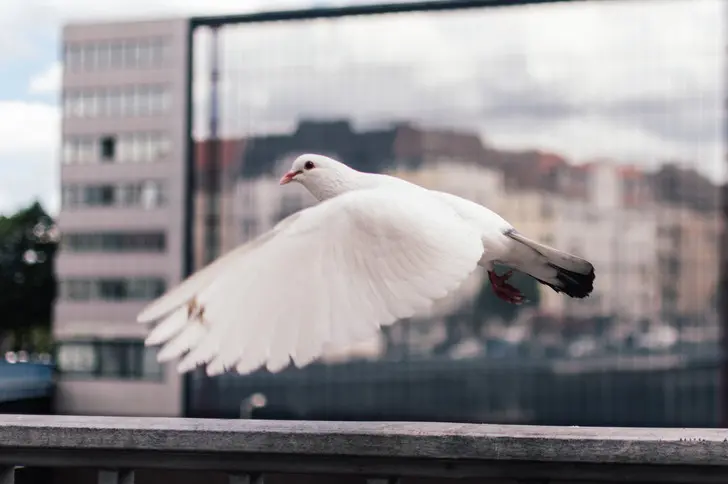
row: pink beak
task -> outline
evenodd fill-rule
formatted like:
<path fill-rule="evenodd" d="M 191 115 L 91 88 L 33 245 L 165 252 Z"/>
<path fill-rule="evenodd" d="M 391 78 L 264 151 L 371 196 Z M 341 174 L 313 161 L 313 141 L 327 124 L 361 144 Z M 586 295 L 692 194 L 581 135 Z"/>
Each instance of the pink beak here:
<path fill-rule="evenodd" d="M 289 183 L 293 181 L 294 177 L 303 172 L 299 171 L 292 172 L 294 171 L 292 171 L 287 173 L 280 179 L 279 183 L 280 185 L 284 185 Z"/>

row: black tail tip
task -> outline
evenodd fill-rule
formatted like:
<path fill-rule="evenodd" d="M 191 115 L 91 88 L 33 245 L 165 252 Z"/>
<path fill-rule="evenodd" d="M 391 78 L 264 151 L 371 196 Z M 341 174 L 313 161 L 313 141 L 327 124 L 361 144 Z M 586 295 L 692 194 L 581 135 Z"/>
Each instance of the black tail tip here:
<path fill-rule="evenodd" d="M 551 286 L 555 291 L 563 293 L 573 298 L 584 298 L 588 296 L 592 293 L 595 279 L 595 272 L 593 266 L 588 273 L 584 274 L 571 271 L 565 269 L 557 266 L 553 266 L 557 271 L 557 278 L 560 283 L 560 287 Z"/>

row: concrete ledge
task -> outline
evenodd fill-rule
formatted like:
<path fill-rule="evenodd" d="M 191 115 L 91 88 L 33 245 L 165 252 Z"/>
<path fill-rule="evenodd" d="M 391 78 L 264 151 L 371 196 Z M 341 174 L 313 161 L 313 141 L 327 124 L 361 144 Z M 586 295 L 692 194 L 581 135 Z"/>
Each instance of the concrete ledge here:
<path fill-rule="evenodd" d="M 401 475 L 428 475 L 537 478 L 545 476 L 582 479 L 608 476 L 634 482 L 728 482 L 728 430 L 706 429 L 637 429 L 515 426 L 429 423 L 330 422 L 44 416 L 4 416 L 0 417 L 0 464 L 196 469 L 357 473 L 383 472 Z"/>
<path fill-rule="evenodd" d="M 420 458 L 556 461 L 560 462 L 687 465 L 728 465 L 728 430 L 712 429 L 666 429 L 555 427 L 404 422 L 347 422 L 239 420 L 0 415 L 0 450 L 10 448 L 63 449 L 100 449 L 284 454 L 337 456 L 344 455 Z"/>

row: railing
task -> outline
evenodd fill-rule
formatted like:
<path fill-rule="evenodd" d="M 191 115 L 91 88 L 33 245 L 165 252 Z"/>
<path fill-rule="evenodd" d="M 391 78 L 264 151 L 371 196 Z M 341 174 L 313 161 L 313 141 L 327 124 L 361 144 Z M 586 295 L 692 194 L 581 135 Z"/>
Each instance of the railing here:
<path fill-rule="evenodd" d="M 34 416 L 6 416 L 0 417 L 0 484 L 12 484 L 17 466 L 54 468 L 77 467 L 97 469 L 97 482 L 107 484 L 133 484 L 136 471 L 151 469 L 220 471 L 228 474 L 230 483 L 262 483 L 267 473 L 282 474 L 333 474 L 341 476 L 340 482 L 387 483 L 406 477 L 476 478 L 475 482 L 497 482 L 560 483 L 575 482 L 728 483 L 728 431 L 712 429 L 641 429 L 515 426 L 433 423 L 382 423 L 139 418 Z"/>
<path fill-rule="evenodd" d="M 315 420 L 399 420 L 477 422 L 486 421 L 503 424 L 575 425 L 587 426 L 718 427 L 721 359 L 714 348 L 701 347 L 699 352 L 690 352 L 592 358 L 477 358 L 449 359 L 421 358 L 404 365 L 403 360 L 354 361 L 332 365 L 317 364 L 272 375 L 266 372 L 257 372 L 244 378 L 231 373 L 208 379 L 194 377 L 190 388 L 191 398 L 187 407 L 188 415 L 195 417 L 238 418 L 241 414 L 241 403 L 257 393 L 263 394 L 266 400 L 264 405 L 253 410 L 253 417 L 258 419 Z"/>

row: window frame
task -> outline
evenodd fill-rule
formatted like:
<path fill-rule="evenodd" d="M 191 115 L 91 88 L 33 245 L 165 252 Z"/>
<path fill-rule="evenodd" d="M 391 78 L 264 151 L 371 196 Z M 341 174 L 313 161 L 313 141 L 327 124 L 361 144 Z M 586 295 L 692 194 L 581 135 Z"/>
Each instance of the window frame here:
<path fill-rule="evenodd" d="M 121 338 L 108 339 L 92 338 L 70 338 L 57 342 L 54 351 L 54 357 L 58 371 L 64 378 L 77 379 L 163 382 L 165 378 L 165 366 L 156 362 L 156 349 L 144 345 L 143 339 Z M 88 369 L 70 369 L 64 368 L 61 355 L 65 347 L 75 347 L 83 349 L 91 349 L 92 359 Z M 117 362 L 119 366 L 114 372 L 104 368 L 104 351 L 118 352 L 119 357 Z"/>
<path fill-rule="evenodd" d="M 61 242 L 61 249 L 73 253 L 107 253 L 130 254 L 165 254 L 167 250 L 167 233 L 163 230 L 128 230 L 124 231 L 84 231 L 64 233 Z"/>
<path fill-rule="evenodd" d="M 59 300 L 70 303 L 85 302 L 94 302 L 116 304 L 134 303 L 151 301 L 161 296 L 168 287 L 168 280 L 163 276 L 147 276 L 127 277 L 110 275 L 112 276 L 96 276 L 59 278 Z M 147 294 L 135 297 L 140 287 L 150 289 Z M 83 297 L 69 297 L 73 292 L 84 293 Z M 114 287 L 118 287 L 120 296 L 112 297 Z"/>
<path fill-rule="evenodd" d="M 85 71 L 90 72 L 147 69 L 159 68 L 167 63 L 172 39 L 168 36 L 150 36 L 127 38 L 107 39 L 84 42 L 66 42 L 64 46 L 63 59 L 65 68 L 71 72 Z"/>

